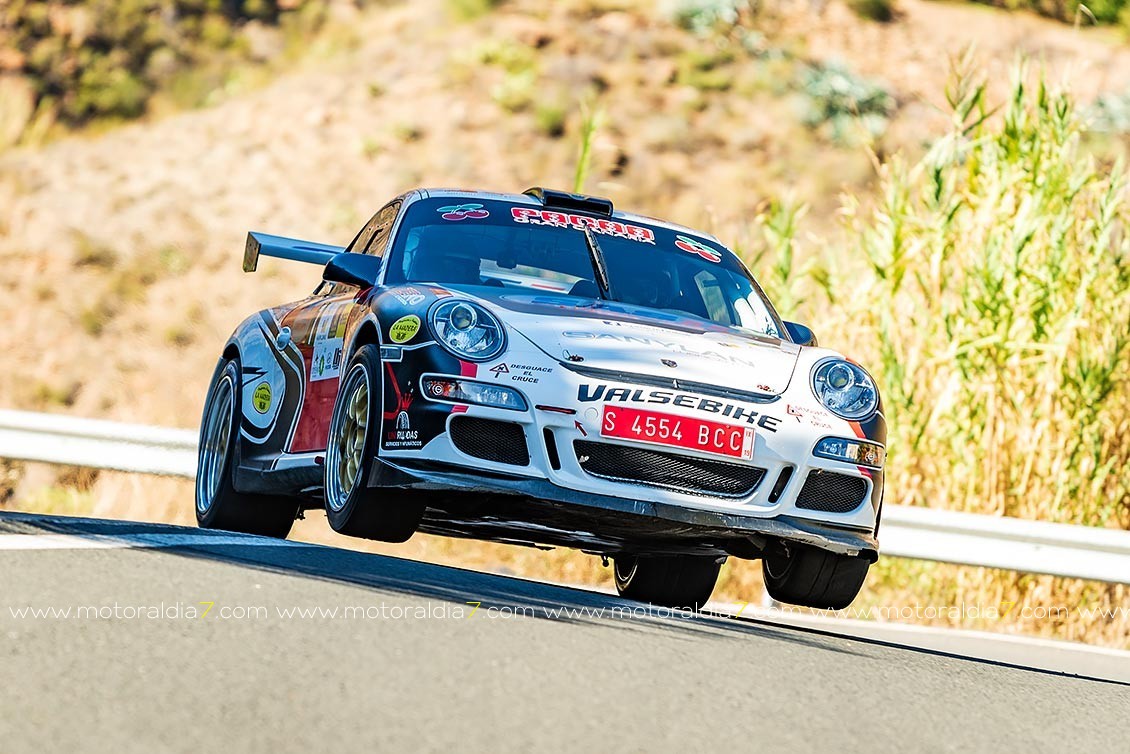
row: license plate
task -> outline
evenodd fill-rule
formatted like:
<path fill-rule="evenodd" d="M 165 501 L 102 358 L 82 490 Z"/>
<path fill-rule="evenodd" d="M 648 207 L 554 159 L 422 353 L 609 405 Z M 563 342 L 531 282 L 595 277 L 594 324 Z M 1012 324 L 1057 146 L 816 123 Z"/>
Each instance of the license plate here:
<path fill-rule="evenodd" d="M 752 459 L 755 430 L 751 427 L 686 417 L 647 410 L 605 405 L 603 409 L 601 435 L 605 437 L 627 439 L 700 451 L 735 458 Z"/>

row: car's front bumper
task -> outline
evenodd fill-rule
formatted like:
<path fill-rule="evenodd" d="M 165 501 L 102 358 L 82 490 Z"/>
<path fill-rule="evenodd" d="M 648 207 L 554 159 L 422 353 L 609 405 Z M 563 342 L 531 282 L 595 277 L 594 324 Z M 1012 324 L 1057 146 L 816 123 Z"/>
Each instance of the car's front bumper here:
<path fill-rule="evenodd" d="M 369 485 L 462 493 L 433 496 L 428 506 L 438 513 L 424 528 L 482 537 L 487 529 L 503 538 L 546 544 L 561 544 L 604 552 L 655 545 L 700 546 L 733 553 L 756 552 L 766 539 L 797 541 L 845 554 L 876 553 L 875 529 L 883 482 L 883 471 L 813 456 L 814 444 L 824 436 L 866 437 L 883 445 L 886 430 L 880 413 L 868 427 L 844 422 L 821 409 L 803 379 L 795 379 L 784 394 L 763 399 L 717 389 L 708 394 L 678 388 L 665 391 L 671 402 L 654 403 L 654 383 L 557 361 L 515 336 L 510 350 L 498 365 L 461 363 L 458 374 L 445 364 L 438 344 L 403 353 L 403 361 L 388 366 L 395 385 L 387 386 L 382 448 Z M 645 483 L 618 475 L 597 476 L 583 466 L 581 442 L 663 451 L 680 458 L 711 462 L 723 461 L 764 470 L 760 480 L 748 493 L 730 496 L 693 489 Z M 601 436 L 602 411 L 605 406 L 633 406 L 677 417 L 682 416 L 754 428 L 752 456 L 746 461 L 698 451 Z M 525 397 L 526 411 L 475 405 L 454 405 L 419 391 L 412 400 L 402 400 L 425 375 L 443 375 L 511 388 Z M 452 426 L 460 416 L 507 423 L 528 451 L 528 461 L 505 463 L 465 453 L 453 439 Z M 861 490 L 849 509 L 837 512 L 798 505 L 798 497 L 811 473 L 829 472 L 851 478 Z"/>
<path fill-rule="evenodd" d="M 778 541 L 799 542 L 846 555 L 859 555 L 874 561 L 879 546 L 872 533 L 790 516 L 763 517 L 694 508 L 664 502 L 625 498 L 566 489 L 547 481 L 525 477 L 468 470 L 428 461 L 385 461 L 378 465 L 373 481 L 376 485 L 426 496 L 429 508 L 422 531 L 523 544 L 573 547 L 592 552 L 613 555 L 619 552 L 663 554 L 728 554 L 751 559 Z"/>

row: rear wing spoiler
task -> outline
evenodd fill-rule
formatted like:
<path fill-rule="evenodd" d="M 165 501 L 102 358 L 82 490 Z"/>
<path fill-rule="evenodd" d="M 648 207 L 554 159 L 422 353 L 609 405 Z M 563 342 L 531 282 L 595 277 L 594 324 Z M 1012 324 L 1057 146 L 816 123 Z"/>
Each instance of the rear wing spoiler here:
<path fill-rule="evenodd" d="M 277 236 L 259 232 L 248 232 L 243 261 L 243 271 L 248 272 L 256 271 L 259 255 L 263 255 L 320 265 L 325 265 L 336 255 L 345 251 L 344 247 L 329 245 Z"/>

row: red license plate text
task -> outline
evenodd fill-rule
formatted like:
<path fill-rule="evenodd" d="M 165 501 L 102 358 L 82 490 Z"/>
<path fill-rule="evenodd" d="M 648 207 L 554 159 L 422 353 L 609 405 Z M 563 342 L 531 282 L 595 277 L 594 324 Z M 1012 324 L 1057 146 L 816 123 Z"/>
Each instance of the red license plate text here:
<path fill-rule="evenodd" d="M 694 450 L 747 460 L 753 457 L 754 431 L 752 427 L 705 420 L 640 409 L 606 405 L 603 410 L 601 436 L 640 441 Z"/>

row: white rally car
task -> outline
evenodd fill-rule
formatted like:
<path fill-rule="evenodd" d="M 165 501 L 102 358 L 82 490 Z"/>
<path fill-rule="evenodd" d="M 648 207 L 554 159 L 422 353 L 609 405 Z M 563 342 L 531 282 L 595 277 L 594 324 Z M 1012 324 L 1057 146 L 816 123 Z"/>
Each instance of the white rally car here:
<path fill-rule="evenodd" d="M 707 601 L 726 557 L 761 559 L 767 590 L 781 602 L 842 609 L 855 597 L 877 555 L 886 431 L 878 390 L 865 369 L 835 351 L 819 347 L 808 328 L 782 321 L 744 264 L 715 237 L 668 223 L 615 211 L 608 200 L 538 188 L 519 195 L 420 189 L 396 198 L 375 214 L 346 248 L 249 233 L 243 269 L 253 271 L 261 254 L 322 265 L 322 280 L 310 297 L 254 313 L 237 328 L 224 347 L 205 401 L 195 507 L 199 525 L 283 537 L 303 509 L 324 506 L 329 522 L 341 534 L 402 542 L 416 531 L 530 545 L 571 547 L 613 559 L 617 589 L 623 596 L 670 606 L 695 607 Z"/>

